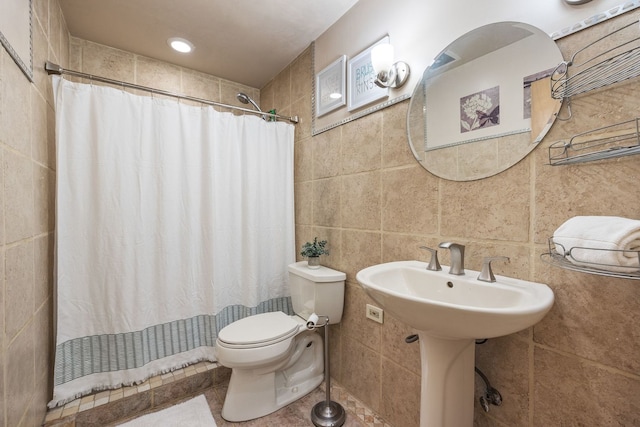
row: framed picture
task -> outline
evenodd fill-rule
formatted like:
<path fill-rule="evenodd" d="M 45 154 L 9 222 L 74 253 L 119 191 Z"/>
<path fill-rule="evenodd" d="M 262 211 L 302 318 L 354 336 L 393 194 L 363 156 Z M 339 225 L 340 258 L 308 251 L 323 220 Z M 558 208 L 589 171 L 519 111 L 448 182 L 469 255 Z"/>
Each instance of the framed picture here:
<path fill-rule="evenodd" d="M 31 0 L 0 0 L 0 41 L 11 57 L 30 81 L 33 81 L 32 44 L 32 13 Z"/>
<path fill-rule="evenodd" d="M 346 55 L 342 55 L 338 59 L 318 73 L 316 76 L 316 114 L 318 117 L 328 113 L 346 104 L 346 76 Z"/>
<path fill-rule="evenodd" d="M 388 88 L 381 88 L 375 84 L 376 76 L 371 61 L 371 51 L 377 44 L 389 43 L 389 36 L 386 36 L 374 44 L 348 61 L 348 75 L 347 79 L 348 83 L 348 110 L 352 111 L 378 100 L 388 96 Z"/>
<path fill-rule="evenodd" d="M 491 127 L 500 124 L 500 106 L 499 85 L 461 98 L 460 101 L 460 132 L 463 133 L 483 128 Z"/>

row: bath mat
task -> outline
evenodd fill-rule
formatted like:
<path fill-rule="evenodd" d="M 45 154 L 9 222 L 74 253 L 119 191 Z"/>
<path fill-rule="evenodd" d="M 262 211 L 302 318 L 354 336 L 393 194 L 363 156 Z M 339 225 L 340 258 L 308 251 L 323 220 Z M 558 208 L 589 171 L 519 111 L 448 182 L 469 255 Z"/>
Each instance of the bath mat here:
<path fill-rule="evenodd" d="M 206 398 L 202 394 L 190 400 L 173 406 L 163 410 L 145 415 L 120 425 L 118 427 L 216 427 L 215 421 L 211 413 Z"/>

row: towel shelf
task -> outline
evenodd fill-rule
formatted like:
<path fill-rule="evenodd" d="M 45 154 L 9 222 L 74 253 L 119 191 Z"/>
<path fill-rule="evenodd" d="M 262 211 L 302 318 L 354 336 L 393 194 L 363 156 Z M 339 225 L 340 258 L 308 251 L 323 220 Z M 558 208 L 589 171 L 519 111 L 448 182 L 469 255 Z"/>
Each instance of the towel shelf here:
<path fill-rule="evenodd" d="M 560 63 L 553 73 L 551 90 L 553 99 L 563 99 L 636 77 L 640 75 L 640 39 L 637 35 L 638 31 L 638 21 L 634 21 L 620 28 L 610 32 L 576 51 L 570 60 Z"/>
<path fill-rule="evenodd" d="M 574 135 L 568 142 L 562 141 L 555 142 L 549 146 L 549 164 L 553 166 L 588 162 L 632 155 L 640 153 L 640 118 L 634 119 L 595 129 L 582 133 Z"/>
<path fill-rule="evenodd" d="M 553 238 L 548 238 L 548 244 L 549 252 L 541 254 L 540 258 L 544 262 L 553 266 L 573 271 L 604 276 L 611 277 L 631 279 L 640 280 L 640 267 L 637 272 L 627 273 L 606 270 L 608 266 L 614 268 L 617 266 L 611 266 L 600 264 L 593 264 L 593 267 L 589 267 L 575 264 L 570 261 L 567 257 L 571 257 L 571 249 L 566 256 L 560 253 L 556 249 L 556 243 L 553 242 Z M 601 251 L 603 249 L 585 248 L 577 248 L 575 249 Z M 623 251 L 626 252 L 636 252 L 640 261 L 640 251 Z"/>

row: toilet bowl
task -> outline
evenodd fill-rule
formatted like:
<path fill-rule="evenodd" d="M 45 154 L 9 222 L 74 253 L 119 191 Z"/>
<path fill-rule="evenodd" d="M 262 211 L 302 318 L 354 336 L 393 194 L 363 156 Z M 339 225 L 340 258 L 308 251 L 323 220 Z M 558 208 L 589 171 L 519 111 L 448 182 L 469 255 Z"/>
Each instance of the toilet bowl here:
<path fill-rule="evenodd" d="M 323 380 L 324 367 L 323 344 L 320 334 L 307 329 L 306 322 L 311 314 L 328 315 L 331 323 L 338 323 L 341 319 L 343 308 L 345 274 L 325 267 L 314 270 L 308 268 L 306 261 L 289 265 L 289 281 L 293 306 L 295 314 L 291 316 L 279 311 L 259 314 L 241 319 L 228 325 L 219 332 L 216 344 L 216 357 L 221 365 L 231 368 L 232 372 L 221 415 L 226 421 L 237 422 L 258 418 L 273 412 L 302 397 L 317 387 Z"/>

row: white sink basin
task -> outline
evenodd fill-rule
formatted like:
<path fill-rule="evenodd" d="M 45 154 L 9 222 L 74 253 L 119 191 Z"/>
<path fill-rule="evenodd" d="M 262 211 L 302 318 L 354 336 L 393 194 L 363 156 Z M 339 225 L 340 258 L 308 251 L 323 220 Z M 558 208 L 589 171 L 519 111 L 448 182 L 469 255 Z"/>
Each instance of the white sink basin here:
<path fill-rule="evenodd" d="M 356 279 L 363 287 L 369 296 L 395 317 L 418 330 L 435 337 L 459 339 L 472 339 L 489 338 L 506 335 L 528 328 L 540 321 L 550 309 L 554 300 L 553 292 L 547 285 L 496 275 L 496 282 L 490 283 L 477 280 L 479 272 L 467 269 L 465 275 L 459 276 L 448 274 L 449 267 L 442 266 L 442 271 L 431 271 L 426 269 L 427 263 L 416 261 L 400 261 L 381 264 L 366 268 L 357 273 Z"/>
<path fill-rule="evenodd" d="M 479 272 L 470 270 L 460 276 L 448 274 L 449 267 L 443 266 L 443 271 L 431 271 L 426 269 L 427 263 L 416 261 L 401 261 L 377 265 L 360 270 L 356 277 L 369 296 L 395 317 L 418 330 L 422 365 L 420 427 L 473 427 L 475 339 L 507 335 L 529 327 L 540 321 L 550 309 L 554 300 L 553 291 L 544 284 L 497 276 L 496 282 L 490 283 L 477 280 Z"/>

